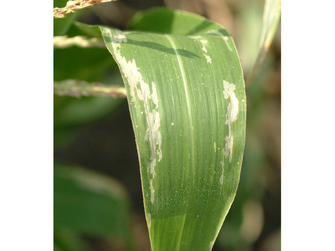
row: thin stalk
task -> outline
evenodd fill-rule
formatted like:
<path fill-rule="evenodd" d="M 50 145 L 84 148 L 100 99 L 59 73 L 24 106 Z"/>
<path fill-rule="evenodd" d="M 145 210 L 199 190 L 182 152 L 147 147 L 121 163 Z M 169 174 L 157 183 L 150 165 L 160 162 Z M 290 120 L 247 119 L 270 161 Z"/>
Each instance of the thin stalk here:
<path fill-rule="evenodd" d="M 103 41 L 97 38 L 88 38 L 84 36 L 77 36 L 73 37 L 63 36 L 55 36 L 53 40 L 55 49 L 56 48 L 67 48 L 73 46 L 77 46 L 83 48 L 106 48 L 106 47 Z"/>
<path fill-rule="evenodd" d="M 58 7 L 54 8 L 53 13 L 54 18 L 63 18 L 67 15 L 65 14 L 70 14 L 76 12 L 76 11 L 81 9 L 90 7 L 98 4 L 108 2 L 115 1 L 117 0 L 76 0 L 72 1 L 68 1 L 65 7 L 61 8 Z"/>
<path fill-rule="evenodd" d="M 89 83 L 84 81 L 74 80 L 66 80 L 62 81 L 54 81 L 54 93 L 57 95 L 64 96 L 64 95 L 76 97 L 87 96 L 103 96 L 116 98 L 121 97 L 126 97 L 126 92 L 125 88 L 115 85 L 108 85 L 100 83 L 95 82 L 93 83 Z"/>

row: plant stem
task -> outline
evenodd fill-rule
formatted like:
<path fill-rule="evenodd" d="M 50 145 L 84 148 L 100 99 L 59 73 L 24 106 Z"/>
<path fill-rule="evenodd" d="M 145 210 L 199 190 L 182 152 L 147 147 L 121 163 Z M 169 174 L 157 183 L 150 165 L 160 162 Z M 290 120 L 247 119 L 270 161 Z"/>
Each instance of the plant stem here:
<path fill-rule="evenodd" d="M 106 48 L 106 47 L 103 41 L 98 39 L 99 38 L 89 38 L 82 36 L 77 36 L 68 38 L 68 36 L 57 36 L 55 37 L 54 38 L 54 47 L 57 48 L 67 48 L 73 46 L 77 46 L 83 48 L 93 48 L 91 47 L 98 48 Z"/>
<path fill-rule="evenodd" d="M 54 18 L 63 18 L 68 14 L 76 12 L 76 11 L 81 9 L 90 7 L 98 4 L 108 2 L 115 1 L 117 0 L 75 0 L 73 1 L 68 1 L 65 7 L 61 8 L 56 7 L 55 9 L 54 7 L 53 14 Z"/>
<path fill-rule="evenodd" d="M 122 97 L 126 97 L 126 92 L 125 88 L 115 85 L 108 85 L 100 83 L 95 82 L 93 83 L 89 83 L 84 81 L 74 80 L 66 80 L 62 81 L 54 81 L 54 94 L 62 96 L 66 95 L 75 97 L 88 96 L 98 96 L 115 97 L 113 98 Z"/>

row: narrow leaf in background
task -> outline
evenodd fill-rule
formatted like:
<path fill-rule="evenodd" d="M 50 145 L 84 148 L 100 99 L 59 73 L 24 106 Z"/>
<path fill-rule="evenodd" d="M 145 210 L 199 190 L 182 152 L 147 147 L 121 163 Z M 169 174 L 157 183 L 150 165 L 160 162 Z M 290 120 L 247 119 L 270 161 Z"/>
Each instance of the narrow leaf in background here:
<path fill-rule="evenodd" d="M 277 29 L 281 14 L 281 0 L 266 0 L 264 5 L 263 22 L 263 26 L 259 44 L 259 51 L 252 68 L 248 74 L 246 81 L 246 87 L 256 78 L 264 64 L 267 55 L 273 40 L 275 33 Z"/>

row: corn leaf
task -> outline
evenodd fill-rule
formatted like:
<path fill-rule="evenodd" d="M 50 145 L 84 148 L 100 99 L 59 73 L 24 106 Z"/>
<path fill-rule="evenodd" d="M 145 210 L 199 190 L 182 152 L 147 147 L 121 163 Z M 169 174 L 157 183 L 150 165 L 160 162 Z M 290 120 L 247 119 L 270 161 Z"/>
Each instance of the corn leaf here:
<path fill-rule="evenodd" d="M 134 30 L 124 32 L 101 25 L 101 31 L 108 50 L 112 54 L 120 69 L 126 87 L 130 111 L 137 144 L 140 165 L 145 211 L 153 251 L 204 251 L 211 250 L 216 238 L 235 196 L 239 181 L 245 138 L 246 112 L 246 100 L 242 70 L 234 43 L 231 37 L 223 27 L 200 16 L 184 12 L 164 9 L 157 9 L 137 14 L 130 27 Z"/>
<path fill-rule="evenodd" d="M 127 250 L 132 250 L 132 239 L 130 229 L 130 212 L 128 196 L 122 186 L 114 180 L 97 173 L 77 167 L 59 164 L 55 164 L 54 173 L 54 225 L 56 229 L 67 229 L 74 233 L 83 233 L 106 237 L 114 237 L 124 244 Z M 59 237 L 57 230 L 55 234 Z"/>
<path fill-rule="evenodd" d="M 250 71 L 247 77 L 246 85 L 248 86 L 257 76 L 262 68 L 265 62 L 265 60 L 271 45 L 277 29 L 281 14 L 281 0 L 266 0 L 265 2 L 263 16 L 263 26 L 259 44 L 259 51 L 256 59 L 251 70 Z"/>
<path fill-rule="evenodd" d="M 87 245 L 82 239 L 79 234 L 72 231 L 68 229 L 54 227 L 54 251 L 88 251 L 90 250 Z"/>

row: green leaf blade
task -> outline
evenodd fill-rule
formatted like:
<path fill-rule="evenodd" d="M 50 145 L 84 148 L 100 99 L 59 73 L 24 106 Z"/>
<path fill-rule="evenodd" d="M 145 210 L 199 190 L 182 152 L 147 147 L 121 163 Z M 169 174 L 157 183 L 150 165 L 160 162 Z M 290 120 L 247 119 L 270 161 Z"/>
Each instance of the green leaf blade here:
<path fill-rule="evenodd" d="M 130 110 L 138 148 L 145 209 L 151 243 L 153 251 L 190 250 L 211 250 L 217 235 L 234 198 L 238 184 L 245 138 L 245 115 L 246 107 L 243 75 L 235 47 L 231 38 L 221 26 L 212 23 L 201 30 L 193 28 L 194 32 L 186 35 L 161 34 L 133 31 L 125 32 L 101 26 L 102 34 L 108 49 L 118 64 L 125 82 Z M 206 20 L 200 17 L 179 12 L 173 13 L 181 18 L 186 15 L 188 19 L 193 19 L 200 24 Z"/>
<path fill-rule="evenodd" d="M 128 195 L 122 186 L 116 181 L 106 176 L 84 169 L 77 167 L 60 164 L 55 164 L 54 173 L 54 222 L 55 228 L 59 230 L 66 229 L 74 233 L 83 233 L 106 237 L 112 236 L 123 243 L 127 250 L 132 250 L 133 246 L 130 225 L 130 208 Z"/>

